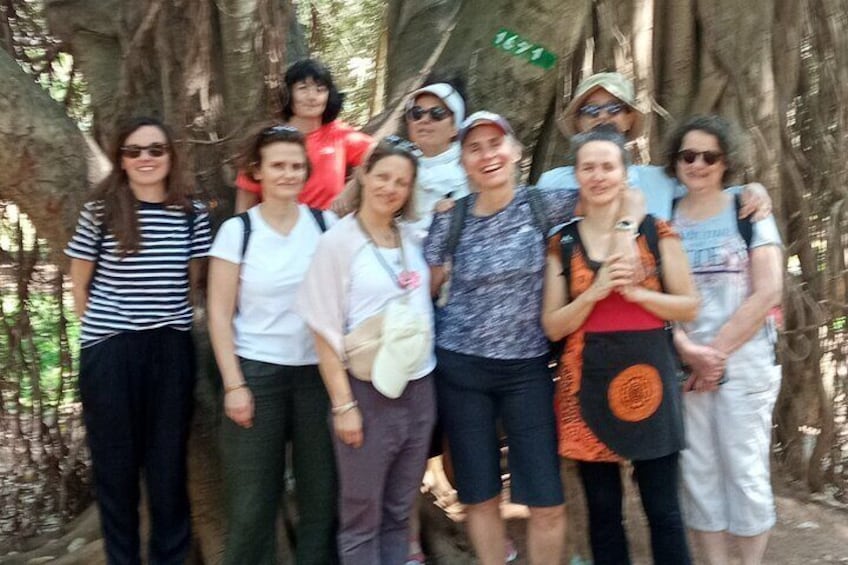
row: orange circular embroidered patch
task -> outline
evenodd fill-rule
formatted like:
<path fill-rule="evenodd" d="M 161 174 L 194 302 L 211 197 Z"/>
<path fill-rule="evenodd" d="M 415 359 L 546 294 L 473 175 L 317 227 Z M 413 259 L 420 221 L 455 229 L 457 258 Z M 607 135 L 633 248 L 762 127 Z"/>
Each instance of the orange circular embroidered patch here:
<path fill-rule="evenodd" d="M 638 364 L 627 368 L 614 377 L 608 387 L 608 400 L 612 413 L 621 420 L 628 422 L 638 422 L 648 418 L 659 408 L 663 397 L 663 387 L 661 378 L 656 368 L 646 364 Z"/>

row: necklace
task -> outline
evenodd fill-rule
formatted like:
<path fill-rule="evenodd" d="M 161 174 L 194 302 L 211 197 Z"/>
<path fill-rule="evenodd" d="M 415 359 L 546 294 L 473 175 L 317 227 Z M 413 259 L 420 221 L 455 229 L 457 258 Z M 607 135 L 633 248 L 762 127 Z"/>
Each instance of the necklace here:
<path fill-rule="evenodd" d="M 396 273 L 376 244 L 372 235 L 359 216 L 357 214 L 356 218 L 359 226 L 368 240 L 369 245 L 381 266 L 392 279 L 395 284 L 400 288 L 406 290 L 411 290 L 420 286 L 421 281 L 420 274 L 416 271 L 408 270 L 403 242 L 397 225 L 393 222 L 391 228 L 399 253 L 392 261 L 396 266 L 401 268 L 400 272 Z"/>

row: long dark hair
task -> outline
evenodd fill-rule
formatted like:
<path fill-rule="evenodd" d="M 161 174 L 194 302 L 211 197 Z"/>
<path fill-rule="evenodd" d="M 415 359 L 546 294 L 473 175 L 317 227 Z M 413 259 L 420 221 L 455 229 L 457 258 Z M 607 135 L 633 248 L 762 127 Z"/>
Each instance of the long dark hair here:
<path fill-rule="evenodd" d="M 141 127 L 150 126 L 158 128 L 165 136 L 170 158 L 169 172 L 165 181 L 166 194 L 164 204 L 179 206 L 189 213 L 192 209 L 190 185 L 183 178 L 180 160 L 174 146 L 174 138 L 169 128 L 157 118 L 141 116 L 130 119 L 119 128 L 113 143 L 109 150 L 109 156 L 112 166 L 111 172 L 94 190 L 92 198 L 103 202 L 102 225 L 101 233 L 112 232 L 123 255 L 138 252 L 140 241 L 140 234 L 137 215 L 137 202 L 130 188 L 126 172 L 122 166 L 122 148 L 129 136 Z"/>
<path fill-rule="evenodd" d="M 282 101 L 282 107 L 281 116 L 284 121 L 289 121 L 293 115 L 291 90 L 294 84 L 311 78 L 318 84 L 324 86 L 328 89 L 328 97 L 326 106 L 322 116 L 322 124 L 330 123 L 337 118 L 342 108 L 344 97 L 335 84 L 328 68 L 316 59 L 303 59 L 292 64 L 287 70 L 284 77 L 286 88 Z"/>

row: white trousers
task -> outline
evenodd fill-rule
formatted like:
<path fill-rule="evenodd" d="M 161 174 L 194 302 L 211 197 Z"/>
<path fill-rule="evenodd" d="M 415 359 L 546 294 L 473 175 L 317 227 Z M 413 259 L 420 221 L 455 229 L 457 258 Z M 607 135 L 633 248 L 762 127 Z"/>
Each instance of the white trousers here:
<path fill-rule="evenodd" d="M 682 492 L 681 503 L 687 528 L 708 532 L 726 531 L 736 536 L 754 536 L 769 530 L 776 522 L 769 461 L 773 410 L 780 386 L 781 372 L 779 366 L 765 365 L 761 362 L 747 362 L 732 358 L 728 364 L 727 381 L 714 393 L 689 392 L 684 394 L 684 413 L 687 448 L 681 452 Z"/>

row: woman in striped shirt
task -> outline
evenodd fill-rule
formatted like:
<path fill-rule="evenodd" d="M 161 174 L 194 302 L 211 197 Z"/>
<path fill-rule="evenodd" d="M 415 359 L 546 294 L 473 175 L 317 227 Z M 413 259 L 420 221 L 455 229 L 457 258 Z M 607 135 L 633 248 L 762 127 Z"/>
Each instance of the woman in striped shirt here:
<path fill-rule="evenodd" d="M 80 373 L 80 389 L 107 556 L 109 564 L 140 563 L 138 526 L 139 478 L 143 467 L 151 519 L 151 530 L 148 557 L 151 563 L 182 563 L 190 544 L 190 519 L 186 480 L 186 447 L 193 401 L 194 359 L 190 289 L 195 288 L 210 244 L 209 218 L 204 207 L 190 198 L 189 186 L 183 182 L 171 134 L 158 119 L 136 118 L 119 132 L 112 153 L 113 169 L 81 212 L 75 233 L 64 252 L 71 258 L 70 271 L 77 314 L 82 318 Z"/>

